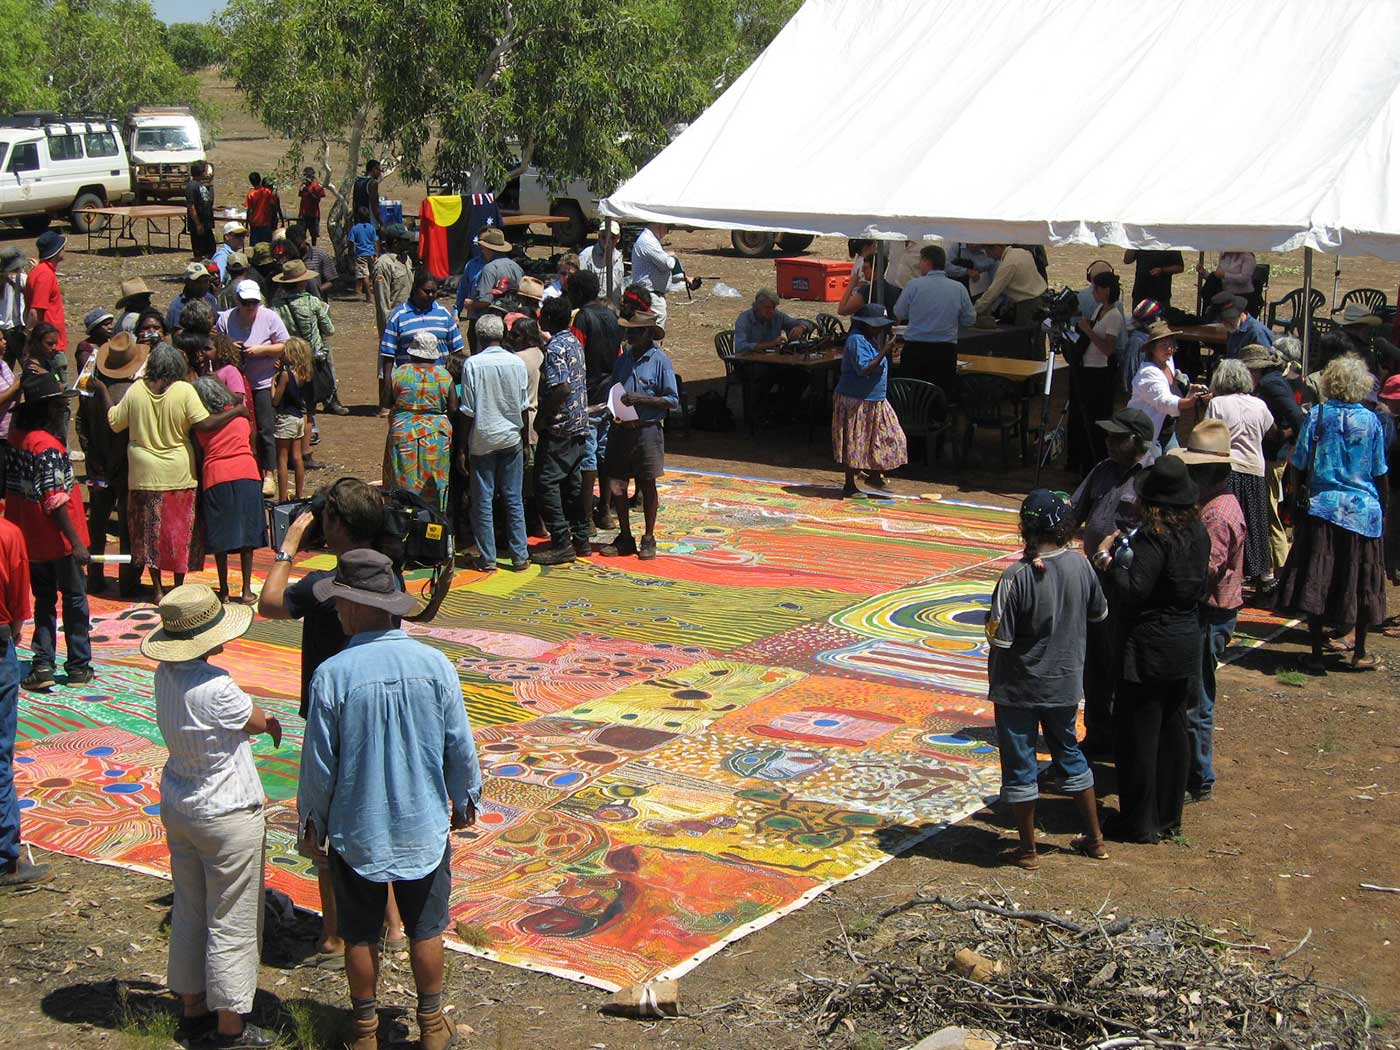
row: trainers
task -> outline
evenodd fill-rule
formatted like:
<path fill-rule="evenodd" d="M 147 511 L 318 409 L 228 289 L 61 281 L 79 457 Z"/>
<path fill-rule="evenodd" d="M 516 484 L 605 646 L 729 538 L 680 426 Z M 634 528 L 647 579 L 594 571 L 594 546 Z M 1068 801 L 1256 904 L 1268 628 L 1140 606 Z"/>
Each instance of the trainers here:
<path fill-rule="evenodd" d="M 550 547 L 538 549 L 530 555 L 530 559 L 533 563 L 541 565 L 559 565 L 571 563 L 577 559 L 572 545 L 556 547 Z"/>
<path fill-rule="evenodd" d="M 619 535 L 614 541 L 600 548 L 598 552 L 601 556 L 612 557 L 634 555 L 639 551 L 634 538 L 630 535 Z"/>
<path fill-rule="evenodd" d="M 587 540 L 574 540 L 572 546 L 577 557 L 588 557 L 593 553 L 592 544 Z"/>
<path fill-rule="evenodd" d="M 644 560 L 654 559 L 657 555 L 656 542 L 654 536 L 647 535 L 641 540 L 638 552 L 639 559 Z"/>
<path fill-rule="evenodd" d="M 529 568 L 531 560 L 527 559 L 512 559 L 509 566 L 510 571 L 517 572 L 522 572 Z"/>
<path fill-rule="evenodd" d="M 0 886 L 7 887 L 14 887 L 30 885 L 35 885 L 46 882 L 52 877 L 48 866 L 31 864 L 24 861 L 16 861 L 13 867 L 0 874 Z"/>
<path fill-rule="evenodd" d="M 96 677 L 94 669 L 89 666 L 75 671 L 67 671 L 66 684 L 70 687 L 85 685 L 93 681 Z"/>
<path fill-rule="evenodd" d="M 313 430 L 310 439 L 310 445 L 314 447 L 320 444 L 321 438 L 319 430 Z"/>
<path fill-rule="evenodd" d="M 33 691 L 41 691 L 51 689 L 56 685 L 53 668 L 32 668 L 30 673 L 20 684 L 23 689 Z"/>
<path fill-rule="evenodd" d="M 497 569 L 497 564 L 493 561 L 489 561 L 483 557 L 479 557 L 472 560 L 472 568 L 479 572 L 486 573 L 494 573 Z"/>
<path fill-rule="evenodd" d="M 216 1048 L 260 1048 L 274 1046 L 278 1038 L 273 1034 L 251 1024 L 245 1024 L 243 1030 L 237 1035 L 225 1035 L 216 1032 L 206 1045 Z"/>

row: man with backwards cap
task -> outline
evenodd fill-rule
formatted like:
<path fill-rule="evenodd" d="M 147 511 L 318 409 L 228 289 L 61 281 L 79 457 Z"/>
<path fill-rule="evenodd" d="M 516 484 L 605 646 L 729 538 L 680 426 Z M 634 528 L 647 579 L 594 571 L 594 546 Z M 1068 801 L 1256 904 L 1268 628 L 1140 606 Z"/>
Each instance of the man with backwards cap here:
<path fill-rule="evenodd" d="M 259 459 L 264 475 L 264 496 L 270 496 L 274 490 L 272 472 L 275 466 L 276 447 L 274 434 L 275 416 L 272 394 L 277 362 L 290 335 L 278 314 L 264 306 L 263 292 L 256 281 L 245 278 L 236 284 L 238 306 L 219 314 L 216 329 L 238 345 L 243 355 L 244 369 L 253 399 L 258 435 Z"/>
<path fill-rule="evenodd" d="M 483 784 L 457 673 L 444 654 L 409 637 L 393 620 L 417 611 L 417 603 L 403 591 L 387 556 L 364 548 L 342 552 L 334 574 L 318 581 L 313 590 L 318 601 L 333 600 L 348 643 L 344 650 L 322 663 L 311 679 L 297 805 L 305 850 L 327 859 L 338 908 L 352 1008 L 352 1050 L 375 1050 L 377 1043 L 377 982 L 388 890 L 392 886 L 407 936 L 416 989 L 420 1045 L 427 1050 L 442 1050 L 456 1039 L 455 1027 L 442 1009 L 443 933 L 448 924 L 451 883 L 451 831 L 473 826 Z"/>

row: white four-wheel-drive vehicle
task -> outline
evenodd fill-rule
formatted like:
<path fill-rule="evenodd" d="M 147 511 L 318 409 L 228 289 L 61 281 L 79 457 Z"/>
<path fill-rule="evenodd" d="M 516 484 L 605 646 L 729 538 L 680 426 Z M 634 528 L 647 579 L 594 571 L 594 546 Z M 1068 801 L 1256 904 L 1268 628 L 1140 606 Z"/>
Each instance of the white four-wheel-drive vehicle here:
<path fill-rule="evenodd" d="M 42 231 L 56 218 L 68 218 L 79 232 L 106 225 L 102 218 L 84 214 L 82 209 L 127 204 L 135 199 L 131 171 L 119 124 L 105 117 L 67 117 L 53 113 L 21 113 L 0 118 L 0 219 L 13 219 L 30 232 Z"/>
<path fill-rule="evenodd" d="M 207 159 L 202 128 L 188 106 L 148 106 L 136 108 L 124 121 L 125 143 L 131 162 L 133 185 L 139 201 L 184 198 L 191 162 Z"/>

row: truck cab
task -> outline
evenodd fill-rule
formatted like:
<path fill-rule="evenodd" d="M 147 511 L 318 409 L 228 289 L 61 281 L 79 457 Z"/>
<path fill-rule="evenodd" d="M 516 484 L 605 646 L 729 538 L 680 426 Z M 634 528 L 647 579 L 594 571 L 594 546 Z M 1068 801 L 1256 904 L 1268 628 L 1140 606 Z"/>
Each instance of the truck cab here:
<path fill-rule="evenodd" d="M 132 187 L 139 201 L 158 200 L 183 197 L 189 176 L 189 166 L 194 161 L 206 159 L 203 131 L 189 106 L 141 107 L 128 114 L 124 123 L 125 143 L 131 159 Z"/>

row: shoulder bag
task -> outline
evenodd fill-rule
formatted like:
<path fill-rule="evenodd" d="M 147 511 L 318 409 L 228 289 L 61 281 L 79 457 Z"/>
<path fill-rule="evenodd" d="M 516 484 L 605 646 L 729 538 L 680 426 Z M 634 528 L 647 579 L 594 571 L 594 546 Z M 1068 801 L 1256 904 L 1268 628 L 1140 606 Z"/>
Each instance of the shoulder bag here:
<path fill-rule="evenodd" d="M 1318 447 L 1321 437 L 1321 424 L 1324 405 L 1319 404 L 1316 408 L 1317 417 L 1308 456 L 1307 470 L 1295 478 L 1292 504 L 1295 528 L 1310 513 L 1311 483 Z"/>

